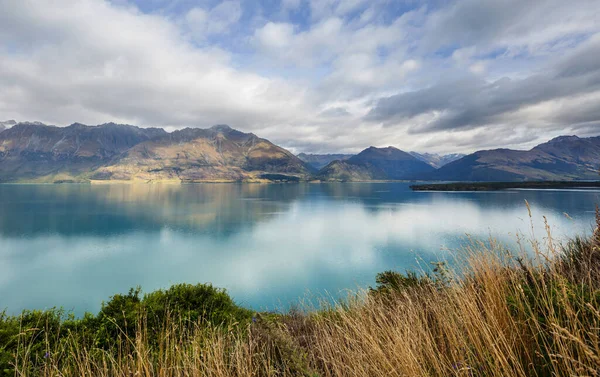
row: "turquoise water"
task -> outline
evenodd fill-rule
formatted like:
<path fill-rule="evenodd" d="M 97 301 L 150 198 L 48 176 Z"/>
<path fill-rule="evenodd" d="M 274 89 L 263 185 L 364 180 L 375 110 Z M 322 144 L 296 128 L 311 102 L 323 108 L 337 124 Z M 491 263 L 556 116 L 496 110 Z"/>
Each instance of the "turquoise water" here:
<path fill-rule="evenodd" d="M 556 237 L 561 238 L 592 230 L 595 203 L 600 203 L 600 190 L 545 191 L 515 190 L 496 192 L 462 193 L 412 192 L 405 183 L 361 183 L 307 184 L 270 184 L 110 185 L 0 185 L 0 308 L 14 314 L 25 308 L 38 309 L 61 306 L 78 314 L 88 311 L 96 312 L 109 296 L 138 285 L 149 291 L 181 282 L 208 282 L 227 289 L 238 303 L 257 309 L 286 309 L 300 298 L 327 295 L 337 297 L 346 290 L 373 285 L 375 273 L 390 269 L 402 270 L 426 266 L 430 261 L 443 260 L 451 252 L 468 242 L 466 235 L 485 240 L 491 235 L 509 244 L 515 244 L 517 230 L 531 235 L 530 222 L 524 200 L 531 204 L 535 233 L 544 236 L 543 216 L 547 217 Z"/>

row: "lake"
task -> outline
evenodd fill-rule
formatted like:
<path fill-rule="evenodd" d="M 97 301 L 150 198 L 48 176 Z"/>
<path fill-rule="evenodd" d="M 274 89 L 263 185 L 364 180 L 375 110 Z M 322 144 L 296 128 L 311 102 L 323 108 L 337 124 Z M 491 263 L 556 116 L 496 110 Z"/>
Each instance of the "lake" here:
<path fill-rule="evenodd" d="M 468 242 L 467 235 L 484 240 L 492 236 L 514 246 L 518 230 L 530 236 L 531 230 L 525 199 L 531 204 L 535 233 L 544 237 L 543 215 L 547 217 L 557 239 L 592 231 L 595 203 L 600 203 L 600 190 L 512 190 L 493 192 L 412 192 L 407 183 L 302 183 L 297 184 L 71 185 L 0 185 L 0 308 L 14 314 L 25 308 L 38 309 L 61 306 L 79 315 L 86 311 L 96 312 L 113 293 L 126 293 L 130 287 L 141 286 L 146 292 L 178 283 L 210 283 L 227 289 L 239 304 L 256 309 L 283 310 L 298 302 L 299 298 L 326 295 L 337 297 L 346 290 L 373 286 L 376 273 L 390 269 L 401 270 L 427 267 L 429 262 L 443 260 Z"/>

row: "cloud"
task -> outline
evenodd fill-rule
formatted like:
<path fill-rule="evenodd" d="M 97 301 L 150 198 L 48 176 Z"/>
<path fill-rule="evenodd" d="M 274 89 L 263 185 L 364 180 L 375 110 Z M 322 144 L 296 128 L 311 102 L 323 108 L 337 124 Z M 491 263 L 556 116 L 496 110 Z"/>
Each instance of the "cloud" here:
<path fill-rule="evenodd" d="M 280 122 L 283 117 L 279 110 L 285 108 L 288 114 L 294 114 L 296 105 L 301 107 L 303 91 L 286 82 L 232 67 L 231 53 L 216 47 L 199 48 L 187 42 L 177 24 L 161 16 L 144 14 L 131 7 L 114 7 L 102 1 L 85 0 L 81 1 L 61 0 L 61 8 L 48 2 L 26 1 L 3 1 L 0 19 L 0 42 L 2 46 L 0 65 L 0 110 L 11 118 L 22 119 L 42 119 L 50 123 L 67 124 L 79 120 L 90 124 L 113 120 L 143 125 L 207 126 L 216 123 L 229 123 L 242 127 L 250 127 L 256 122 Z M 223 12 L 233 6 L 229 1 L 214 8 L 209 14 Z M 201 20 L 204 14 L 196 10 L 188 14 L 192 19 Z M 210 26 L 206 30 L 218 30 L 217 26 Z"/>
<path fill-rule="evenodd" d="M 472 46 L 481 51 L 488 51 L 502 46 L 512 54 L 520 53 L 524 49 L 528 52 L 539 53 L 552 51 L 552 47 L 557 41 L 577 38 L 597 29 L 597 13 L 592 10 L 597 7 L 595 0 L 577 0 L 570 2 L 558 0 L 547 0 L 529 1 L 511 0 L 493 1 L 464 0 L 452 2 L 449 6 L 433 11 L 426 21 L 422 46 L 425 50 L 458 45 L 463 47 Z"/>
<path fill-rule="evenodd" d="M 321 116 L 328 117 L 346 117 L 351 115 L 345 108 L 341 107 L 333 107 L 325 110 L 320 113 Z"/>
<path fill-rule="evenodd" d="M 254 132 L 295 151 L 356 152 L 371 144 L 434 152 L 467 152 L 484 147 L 514 146 L 523 148 L 565 132 L 593 135 L 599 123 L 600 94 L 598 65 L 600 29 L 595 0 L 558 1 L 472 0 L 390 2 L 386 0 L 282 0 L 274 2 L 244 2 L 237 0 L 169 1 L 109 0 L 0 0 L 0 113 L 5 118 L 42 121 L 53 124 L 123 122 L 142 126 L 201 127 L 226 123 L 241 130 Z"/>
<path fill-rule="evenodd" d="M 478 127 L 493 124 L 506 124 L 511 115 L 524 108 L 545 102 L 600 91 L 600 65 L 593 63 L 600 54 L 600 35 L 586 43 L 546 72 L 533 75 L 523 79 L 502 78 L 491 82 L 483 79 L 469 78 L 464 80 L 444 82 L 425 89 L 403 93 L 381 99 L 369 113 L 367 119 L 384 122 L 390 125 L 399 120 L 409 119 L 427 113 L 432 114 L 435 118 L 425 125 L 412 127 L 410 131 L 415 133 Z M 562 114 L 557 116 L 557 120 L 575 119 Z M 532 122 L 544 116 L 541 112 L 536 118 L 532 117 Z M 598 113 L 591 111 L 594 116 Z"/>
<path fill-rule="evenodd" d="M 285 23 L 277 23 L 269 22 L 260 29 L 255 31 L 255 39 L 259 46 L 269 51 L 277 51 L 285 48 L 289 46 L 294 34 L 294 29 L 293 25 Z"/>
<path fill-rule="evenodd" d="M 191 8 L 184 17 L 187 28 L 192 32 L 194 37 L 201 39 L 214 34 L 221 34 L 230 32 L 230 28 L 239 21 L 242 15 L 242 9 L 239 1 L 232 1 L 228 0 L 217 5 L 208 11 L 198 7 Z"/>

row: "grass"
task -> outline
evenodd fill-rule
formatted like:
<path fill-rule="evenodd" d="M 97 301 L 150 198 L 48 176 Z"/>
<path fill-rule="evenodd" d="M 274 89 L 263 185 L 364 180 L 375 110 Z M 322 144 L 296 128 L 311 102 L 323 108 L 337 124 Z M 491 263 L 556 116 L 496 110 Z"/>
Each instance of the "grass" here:
<path fill-rule="evenodd" d="M 53 316 L 5 317 L 0 323 L 19 322 L 19 332 L 10 338 L 9 366 L 4 373 L 13 376 L 353 376 L 600 376 L 600 227 L 591 237 L 575 239 L 560 247 L 549 233 L 543 241 L 531 243 L 533 254 L 507 250 L 495 242 L 475 244 L 460 255 L 462 270 L 453 272 L 440 264 L 431 275 L 403 274 L 389 271 L 378 275 L 377 287 L 356 294 L 339 304 L 316 311 L 292 311 L 283 315 L 259 313 L 250 316 L 243 310 L 221 311 L 216 321 L 194 308 L 169 307 L 163 299 L 168 291 L 138 299 L 142 303 L 125 322 L 119 322 L 119 311 L 132 303 L 120 295 L 122 306 L 115 304 L 104 318 L 113 325 L 110 341 L 100 341 L 98 332 L 90 332 L 79 322 Z M 0 347 L 7 342 L 0 327 Z M 185 300 L 185 291 L 176 291 L 176 297 Z M 229 300 L 219 296 L 228 308 Z"/>

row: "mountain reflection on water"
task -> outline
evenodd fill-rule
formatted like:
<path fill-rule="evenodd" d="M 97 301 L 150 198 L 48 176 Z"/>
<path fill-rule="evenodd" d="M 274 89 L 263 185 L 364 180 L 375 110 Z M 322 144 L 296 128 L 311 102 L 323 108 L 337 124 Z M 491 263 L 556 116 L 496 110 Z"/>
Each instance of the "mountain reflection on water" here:
<path fill-rule="evenodd" d="M 513 191 L 466 193 L 412 192 L 405 183 L 353 183 L 305 184 L 76 185 L 0 185 L 0 307 L 14 314 L 22 309 L 62 306 L 79 314 L 86 310 L 95 312 L 109 296 L 137 285 L 148 291 L 181 282 L 209 282 L 227 289 L 240 304 L 258 309 L 285 308 L 307 294 L 339 296 L 341 290 L 373 285 L 375 273 L 388 269 L 412 269 L 448 257 L 449 250 L 455 250 L 468 243 L 467 235 L 484 240 L 491 236 L 514 246 L 517 230 L 529 236 L 531 231 L 525 200 L 531 204 L 535 235 L 545 236 L 543 215 L 559 239 L 591 230 L 595 203 L 600 203 L 600 191 Z"/>

